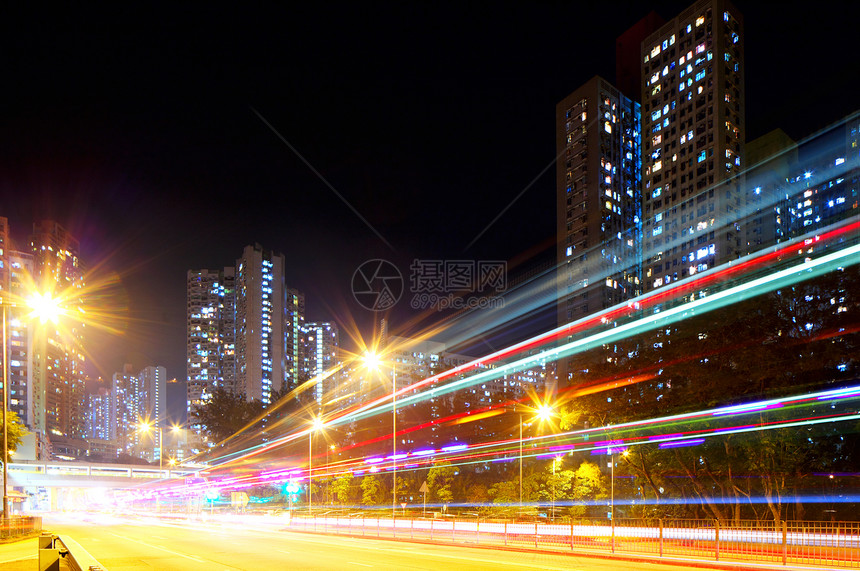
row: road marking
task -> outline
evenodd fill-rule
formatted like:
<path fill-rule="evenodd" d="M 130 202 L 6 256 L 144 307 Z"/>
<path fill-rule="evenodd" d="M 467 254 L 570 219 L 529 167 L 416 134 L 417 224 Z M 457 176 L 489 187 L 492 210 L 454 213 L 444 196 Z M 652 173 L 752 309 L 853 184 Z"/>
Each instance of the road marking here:
<path fill-rule="evenodd" d="M 18 561 L 23 561 L 31 559 L 36 559 L 37 555 L 33 555 L 29 556 L 23 557 L 18 558 L 0 561 L 0 564 L 4 564 L 11 563 Z"/>
<path fill-rule="evenodd" d="M 174 551 L 158 546 L 154 545 L 138 540 L 119 535 L 120 534 L 110 533 L 113 535 L 121 538 L 125 540 L 141 544 L 146 546 L 164 551 L 170 553 L 202 563 L 208 563 L 208 561 L 199 558 Z"/>
<path fill-rule="evenodd" d="M 356 562 L 347 562 L 354 565 L 358 565 L 368 567 L 373 567 L 373 566 L 369 564 L 365 564 Z"/>

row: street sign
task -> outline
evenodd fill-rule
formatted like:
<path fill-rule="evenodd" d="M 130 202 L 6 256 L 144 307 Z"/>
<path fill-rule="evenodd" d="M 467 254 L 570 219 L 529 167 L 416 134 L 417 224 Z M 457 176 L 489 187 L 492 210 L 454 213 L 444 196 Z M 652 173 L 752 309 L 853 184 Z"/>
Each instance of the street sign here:
<path fill-rule="evenodd" d="M 419 489 L 419 492 L 424 493 L 426 494 L 429 490 L 428 486 L 426 481 L 424 481 Z"/>

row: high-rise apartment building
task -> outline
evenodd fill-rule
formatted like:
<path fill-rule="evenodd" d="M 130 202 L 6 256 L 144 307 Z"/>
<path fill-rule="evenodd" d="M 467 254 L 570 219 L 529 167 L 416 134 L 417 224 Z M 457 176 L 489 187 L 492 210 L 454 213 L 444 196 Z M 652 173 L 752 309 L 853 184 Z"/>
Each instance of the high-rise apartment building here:
<path fill-rule="evenodd" d="M 736 258 L 742 251 L 739 224 L 734 224 L 742 205 L 740 172 L 744 169 L 744 37 L 742 16 L 727 0 L 700 0 L 645 39 L 642 45 L 642 91 L 643 279 L 646 292 Z"/>
<path fill-rule="evenodd" d="M 105 387 L 100 387 L 96 392 L 88 395 L 89 405 L 89 410 L 86 435 L 86 439 L 95 439 L 103 441 L 108 441 L 112 440 L 111 427 L 113 423 L 111 419 L 111 412 L 112 408 L 111 403 L 111 391 Z"/>
<path fill-rule="evenodd" d="M 798 158 L 798 146 L 782 129 L 776 129 L 745 144 L 745 153 L 748 169 L 745 176 L 746 192 L 742 226 L 742 255 L 748 255 L 777 242 L 779 212 L 784 208 L 787 197 L 782 189 L 789 178 L 797 168 Z"/>
<path fill-rule="evenodd" d="M 166 376 L 166 369 L 162 366 L 148 366 L 143 368 L 139 374 L 140 400 L 141 413 L 143 417 L 160 426 L 167 425 Z"/>
<path fill-rule="evenodd" d="M 855 113 L 843 123 L 833 126 L 804 142 L 797 144 L 778 130 L 747 144 L 747 154 L 753 165 L 746 174 L 745 181 L 747 211 L 742 225 L 748 254 L 778 243 L 807 236 L 815 243 L 814 234 L 860 213 L 860 183 L 860 155 L 857 148 L 859 113 Z"/>
<path fill-rule="evenodd" d="M 639 105 L 600 77 L 595 77 L 563 100 L 556 106 L 557 148 L 557 182 L 558 288 L 559 292 L 558 323 L 565 324 L 641 294 L 641 244 L 640 225 L 641 211 Z"/>
<path fill-rule="evenodd" d="M 204 395 L 218 385 L 231 392 L 236 391 L 235 322 L 235 267 L 226 267 L 221 271 L 193 270 L 187 273 L 186 288 L 187 334 L 186 338 L 187 394 L 188 413 L 193 412 L 194 407 L 202 404 Z"/>
<path fill-rule="evenodd" d="M 32 324 L 26 317 L 26 310 L 14 307 L 7 309 L 8 315 L 7 325 L 9 369 L 9 409 L 15 412 L 23 423 L 32 430 L 39 430 L 35 420 L 45 415 L 37 415 L 34 405 L 34 383 L 31 377 L 32 365 L 32 344 L 34 339 L 30 336 L 37 324 Z M 33 256 L 29 251 L 25 252 L 10 250 L 4 250 L 3 264 L 8 271 L 8 292 L 13 299 L 27 298 L 26 291 L 32 287 Z"/>
<path fill-rule="evenodd" d="M 241 258 L 236 262 L 236 391 L 245 395 L 249 399 L 257 399 L 268 405 L 273 392 L 281 390 L 286 376 L 284 321 L 285 313 L 284 256 L 255 245 L 245 247 Z"/>
<path fill-rule="evenodd" d="M 338 330 L 336 325 L 328 322 L 314 322 L 305 324 L 302 328 L 301 342 L 302 372 L 309 379 L 318 378 L 338 363 Z M 312 400 L 316 402 L 318 410 L 324 404 L 327 391 L 333 388 L 338 376 L 331 376 L 326 379 L 321 379 L 317 381 L 312 390 Z"/>
<path fill-rule="evenodd" d="M 303 293 L 293 288 L 287 288 L 286 293 L 285 316 L 284 328 L 286 353 L 285 357 L 286 367 L 286 376 L 285 380 L 286 386 L 289 390 L 295 389 L 302 381 L 301 339 L 304 325 L 305 307 L 305 298 Z"/>
<path fill-rule="evenodd" d="M 9 388 L 7 404 L 30 430 L 45 435 L 82 439 L 86 432 L 86 400 L 84 378 L 83 331 L 81 324 L 66 320 L 61 323 L 32 323 L 23 302 L 36 293 L 63 297 L 64 309 L 69 310 L 81 301 L 77 293 L 84 285 L 84 271 L 78 242 L 65 228 L 53 221 L 42 221 L 34 225 L 25 248 L 15 247 L 7 219 L 0 217 L 0 295 L 6 305 Z"/>
<path fill-rule="evenodd" d="M 141 419 L 140 414 L 140 397 L 141 393 L 139 376 L 134 374 L 131 364 L 126 364 L 121 372 L 114 373 L 112 377 L 110 404 L 110 416 L 111 422 L 109 439 L 115 443 L 118 453 L 132 453 L 141 438 L 139 427 Z"/>
<path fill-rule="evenodd" d="M 48 321 L 36 327 L 30 355 L 32 387 L 33 430 L 76 438 L 83 438 L 85 430 L 85 421 L 83 333 L 82 324 L 67 319 L 61 324 Z M 68 231 L 56 222 L 47 220 L 34 224 L 30 240 L 30 250 L 33 262 L 32 283 L 39 291 L 56 295 L 63 293 L 65 311 L 74 310 L 73 305 L 80 302 L 80 297 L 73 294 L 84 287 L 84 268 L 80 258 L 80 244 Z"/>

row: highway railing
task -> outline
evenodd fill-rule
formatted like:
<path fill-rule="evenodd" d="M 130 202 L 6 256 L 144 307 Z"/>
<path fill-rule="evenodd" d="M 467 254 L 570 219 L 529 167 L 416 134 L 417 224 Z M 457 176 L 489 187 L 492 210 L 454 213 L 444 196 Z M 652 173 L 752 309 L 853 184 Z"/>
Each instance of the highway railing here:
<path fill-rule="evenodd" d="M 840 568 L 860 568 L 860 522 L 763 522 L 743 520 L 724 523 L 714 520 L 678 519 L 618 519 L 614 521 L 572 521 L 568 523 L 514 522 L 475 518 L 465 519 L 451 518 L 435 519 L 382 516 L 298 516 L 289 519 L 289 529 L 294 530 L 383 538 L 387 537 L 449 543 L 503 546 L 514 548 L 592 552 L 633 555 L 657 559 L 691 559 L 721 561 L 767 562 L 785 565 L 809 564 Z"/>
<path fill-rule="evenodd" d="M 67 536 L 59 536 L 44 532 L 39 538 L 38 549 L 38 561 L 40 570 L 52 570 L 69 569 L 73 571 L 108 571 L 102 565 L 74 540 Z"/>
<path fill-rule="evenodd" d="M 22 537 L 39 532 L 42 528 L 42 518 L 35 516 L 12 516 L 8 519 L 0 518 L 0 539 L 9 539 Z"/>

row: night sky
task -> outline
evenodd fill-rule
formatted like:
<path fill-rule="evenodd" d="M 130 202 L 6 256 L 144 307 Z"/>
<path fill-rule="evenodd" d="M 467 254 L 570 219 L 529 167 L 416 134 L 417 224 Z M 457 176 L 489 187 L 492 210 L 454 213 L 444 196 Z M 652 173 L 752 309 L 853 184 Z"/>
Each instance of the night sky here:
<path fill-rule="evenodd" d="M 671 19 L 690 2 L 571 2 L 532 3 L 394 3 L 310 4 L 252 13 L 239 6 L 183 8 L 174 5 L 5 15 L 0 163 L 0 215 L 8 217 L 15 238 L 24 239 L 35 219 L 57 219 L 81 240 L 85 261 L 102 276 L 115 271 L 121 282 L 107 297 L 111 308 L 128 318 L 124 336 L 99 335 L 90 373 L 108 377 L 124 363 L 166 365 L 169 377 L 185 378 L 185 271 L 232 265 L 246 244 L 258 243 L 285 254 L 287 283 L 306 292 L 309 320 L 357 321 L 367 332 L 375 315 L 356 304 L 350 292 L 351 275 L 365 259 L 390 259 L 407 275 L 411 259 L 511 260 L 510 274 L 552 261 L 555 235 L 555 104 L 595 74 L 614 80 L 616 37 L 652 9 Z M 737 0 L 745 19 L 747 140 L 780 126 L 797 139 L 858 109 L 857 2 L 768 3 Z M 416 313 L 403 303 L 391 315 L 393 330 Z M 258 117 L 258 112 L 337 192 L 333 191 Z M 531 182 L 535 182 L 471 247 L 467 247 Z M 338 193 L 376 229 L 372 230 L 338 197 Z"/>

